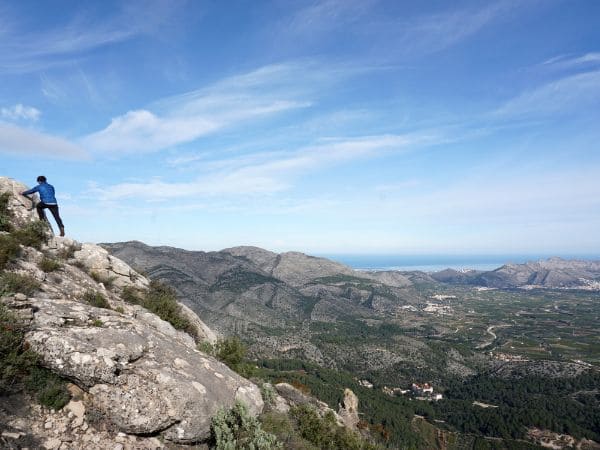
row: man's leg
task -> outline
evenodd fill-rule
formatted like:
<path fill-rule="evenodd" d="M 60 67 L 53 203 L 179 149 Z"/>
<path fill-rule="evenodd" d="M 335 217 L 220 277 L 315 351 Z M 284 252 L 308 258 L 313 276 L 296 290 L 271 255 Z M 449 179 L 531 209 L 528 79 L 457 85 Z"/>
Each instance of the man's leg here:
<path fill-rule="evenodd" d="M 47 205 L 40 201 L 36 206 L 37 214 L 38 212 L 39 219 L 47 222 L 48 221 L 44 211 L 44 208 L 48 207 L 47 206 Z"/>
<path fill-rule="evenodd" d="M 59 209 L 58 205 L 47 205 L 48 208 L 51 212 L 54 218 L 55 219 L 60 231 L 60 236 L 64 236 L 65 235 L 64 226 L 59 214 Z"/>

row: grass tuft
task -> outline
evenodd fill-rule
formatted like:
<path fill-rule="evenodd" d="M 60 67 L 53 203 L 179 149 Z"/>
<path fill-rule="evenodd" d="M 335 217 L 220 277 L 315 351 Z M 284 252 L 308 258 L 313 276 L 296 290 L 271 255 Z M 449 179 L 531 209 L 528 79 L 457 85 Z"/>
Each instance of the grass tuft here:
<path fill-rule="evenodd" d="M 8 234 L 0 234 L 0 270 L 4 270 L 9 262 L 13 261 L 20 253 L 20 247 L 18 242 L 12 235 Z"/>
<path fill-rule="evenodd" d="M 83 300 L 92 306 L 100 308 L 111 309 L 109 304 L 107 300 L 103 295 L 96 291 L 92 290 L 87 290 L 83 296 Z"/>
<path fill-rule="evenodd" d="M 15 230 L 11 233 L 20 244 L 38 249 L 41 249 L 42 245 L 48 242 L 49 238 L 49 225 L 44 221 L 34 221 L 19 229 Z"/>
<path fill-rule="evenodd" d="M 38 267 L 43 271 L 46 273 L 53 272 L 61 268 L 62 266 L 63 265 L 59 262 L 55 260 L 50 258 L 44 257 L 40 263 L 38 263 Z"/>
<path fill-rule="evenodd" d="M 39 282 L 29 275 L 25 275 L 9 272 L 5 272 L 0 275 L 0 294 L 8 294 L 21 293 L 30 296 L 40 289 L 41 285 Z"/>

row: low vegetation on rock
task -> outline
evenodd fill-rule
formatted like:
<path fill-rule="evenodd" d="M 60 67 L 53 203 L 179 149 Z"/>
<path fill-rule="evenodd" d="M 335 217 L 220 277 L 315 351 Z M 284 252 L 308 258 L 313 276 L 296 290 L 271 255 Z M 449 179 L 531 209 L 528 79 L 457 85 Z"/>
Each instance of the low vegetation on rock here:
<path fill-rule="evenodd" d="M 283 446 L 274 435 L 263 430 L 260 422 L 257 418 L 250 415 L 247 407 L 241 402 L 236 402 L 233 408 L 228 410 L 222 409 L 212 418 L 211 425 L 212 438 L 214 447 L 218 450 L 283 450 Z"/>
<path fill-rule="evenodd" d="M 32 394 L 41 405 L 54 409 L 60 409 L 69 402 L 70 396 L 67 390 L 65 381 L 49 370 L 39 366 L 39 356 L 29 348 L 24 339 L 26 328 L 11 311 L 7 309 L 4 305 L 0 304 L 0 396 L 24 390 Z"/>
<path fill-rule="evenodd" d="M 110 305 L 105 297 L 100 293 L 93 290 L 89 290 L 84 293 L 82 300 L 92 306 L 100 308 L 110 309 Z"/>
<path fill-rule="evenodd" d="M 62 266 L 62 264 L 56 260 L 51 258 L 45 257 L 38 263 L 38 267 L 43 271 L 47 273 L 52 272 L 59 270 Z"/>
<path fill-rule="evenodd" d="M 174 289 L 156 280 L 152 280 L 147 290 L 142 290 L 131 287 L 125 287 L 121 295 L 122 300 L 129 303 L 140 305 L 159 316 L 162 319 L 170 323 L 175 329 L 184 331 L 196 338 L 196 331 L 189 319 L 182 313 L 181 305 L 178 303 L 176 293 Z"/>
<path fill-rule="evenodd" d="M 1 274 L 0 275 L 0 295 L 21 293 L 27 296 L 30 296 L 40 289 L 40 283 L 36 280 L 32 276 L 10 272 L 6 272 Z"/>

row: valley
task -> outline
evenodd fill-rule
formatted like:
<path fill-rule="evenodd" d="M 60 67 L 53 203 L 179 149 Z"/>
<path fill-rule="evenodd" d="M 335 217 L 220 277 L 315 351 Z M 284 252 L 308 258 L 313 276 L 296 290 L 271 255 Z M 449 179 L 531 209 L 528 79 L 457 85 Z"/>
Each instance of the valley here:
<path fill-rule="evenodd" d="M 184 302 L 223 336 L 236 335 L 248 346 L 248 358 L 255 366 L 254 376 L 273 381 L 285 380 L 302 386 L 335 408 L 345 387 L 349 387 L 358 395 L 367 425 L 385 429 L 390 444 L 413 442 L 418 448 L 426 448 L 412 421 L 416 413 L 439 429 L 468 435 L 504 439 L 503 443 L 522 440 L 523 449 L 532 444 L 526 434 L 532 427 L 600 441 L 600 398 L 598 394 L 600 357 L 600 291 L 561 286 L 493 288 L 455 280 L 437 281 L 434 274 L 419 272 L 358 272 L 332 261 L 296 253 L 276 254 L 252 247 L 240 247 L 219 252 L 192 252 L 134 242 L 104 245 L 110 252 L 152 277 L 161 279 L 176 288 Z M 412 383 L 431 383 L 444 399 L 437 401 L 419 401 L 397 392 L 409 389 Z M 479 274 L 480 279 L 498 279 L 498 275 Z M 547 404 L 563 404 L 563 409 L 550 408 Z M 482 402 L 499 408 L 480 408 Z"/>

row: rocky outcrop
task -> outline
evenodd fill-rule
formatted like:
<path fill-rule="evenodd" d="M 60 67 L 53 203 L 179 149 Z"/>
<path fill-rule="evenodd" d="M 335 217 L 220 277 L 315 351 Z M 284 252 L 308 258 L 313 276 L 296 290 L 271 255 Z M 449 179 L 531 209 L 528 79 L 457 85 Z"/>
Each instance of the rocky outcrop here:
<path fill-rule="evenodd" d="M 123 261 L 94 244 L 80 244 L 68 238 L 53 237 L 39 250 L 22 246 L 19 258 L 11 263 L 7 270 L 29 276 L 41 283 L 38 292 L 33 295 L 16 294 L 2 297 L 0 301 L 16 312 L 22 321 L 29 322 L 25 339 L 29 346 L 39 354 L 41 364 L 61 376 L 72 381 L 84 391 L 81 402 L 71 405 L 72 416 L 80 417 L 82 409 L 110 423 L 112 428 L 126 435 L 161 435 L 164 440 L 180 443 L 202 442 L 209 437 L 211 419 L 219 409 L 232 407 L 236 401 L 244 402 L 252 414 L 259 414 L 264 407 L 259 388 L 210 356 L 199 351 L 193 338 L 139 305 L 124 302 L 120 295 L 124 287 L 143 289 L 149 287 L 149 281 Z M 13 195 L 8 202 L 15 228 L 37 219 L 20 197 Z M 182 306 L 181 313 L 191 321 L 201 339 L 214 342 L 217 336 L 188 308 Z M 13 180 L 0 177 L 0 191 L 17 194 L 27 188 Z M 106 301 L 106 308 L 93 307 L 84 300 L 90 291 L 101 295 Z M 62 261 L 57 269 L 47 273 L 40 269 L 40 262 L 49 257 Z M 55 449 L 54 440 L 45 447 Z"/>
<path fill-rule="evenodd" d="M 125 433 L 150 434 L 162 432 L 166 439 L 177 442 L 196 442 L 209 438 L 210 418 L 222 407 L 232 407 L 236 400 L 244 401 L 256 415 L 262 408 L 262 400 L 258 388 L 232 371 L 221 363 L 195 349 L 194 342 L 167 326 L 157 327 L 136 317 L 101 308 L 94 308 L 75 301 L 62 299 L 29 298 L 28 301 L 36 311 L 26 340 L 42 358 L 43 364 L 62 376 L 72 380 L 89 392 L 90 406 L 98 410 Z"/>
<path fill-rule="evenodd" d="M 358 409 L 358 398 L 351 389 L 346 388 L 344 391 L 344 396 L 343 401 L 338 410 L 338 414 L 346 427 L 350 429 L 356 430 L 359 422 Z"/>
<path fill-rule="evenodd" d="M 339 415 L 324 402 L 302 392 L 298 389 L 290 384 L 286 383 L 279 383 L 274 386 L 277 392 L 285 401 L 290 406 L 308 405 L 314 408 L 322 417 L 328 414 L 332 414 L 334 417 L 338 425 L 345 426 L 345 423 Z"/>
<path fill-rule="evenodd" d="M 94 244 L 84 243 L 80 247 L 74 254 L 75 260 L 98 279 L 114 284 L 119 287 L 131 286 L 139 288 L 144 288 L 148 286 L 148 280 L 137 273 L 128 265 L 119 259 L 111 255 L 103 248 Z"/>

